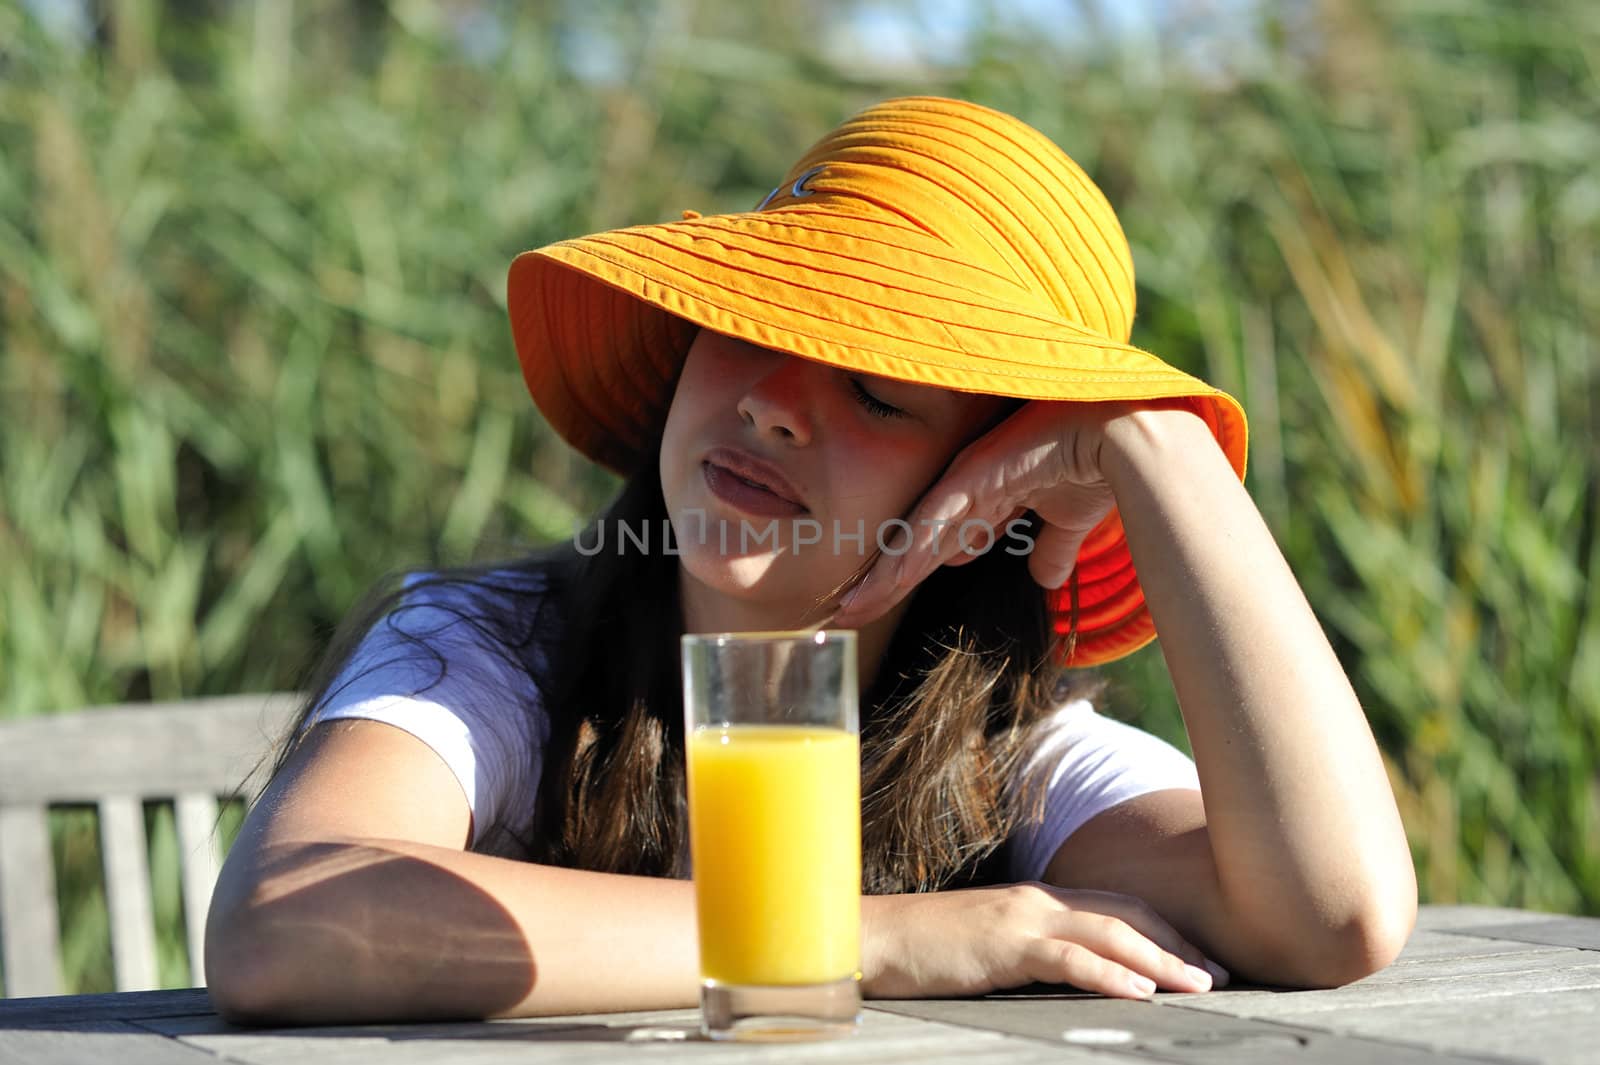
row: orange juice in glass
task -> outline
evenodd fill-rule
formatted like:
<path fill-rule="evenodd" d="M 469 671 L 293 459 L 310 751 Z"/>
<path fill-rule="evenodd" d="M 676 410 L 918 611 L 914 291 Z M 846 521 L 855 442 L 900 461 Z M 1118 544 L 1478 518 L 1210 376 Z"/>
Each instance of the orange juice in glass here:
<path fill-rule="evenodd" d="M 855 632 L 686 635 L 682 640 L 691 854 L 696 889 L 704 1032 L 716 1039 L 812 1038 L 852 1032 L 859 1018 L 860 824 L 858 705 Z"/>

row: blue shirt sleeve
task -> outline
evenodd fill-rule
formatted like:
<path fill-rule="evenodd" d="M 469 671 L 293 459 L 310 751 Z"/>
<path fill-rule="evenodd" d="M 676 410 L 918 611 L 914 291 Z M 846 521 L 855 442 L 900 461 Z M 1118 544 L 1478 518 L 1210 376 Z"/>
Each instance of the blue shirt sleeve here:
<path fill-rule="evenodd" d="M 488 831 L 498 823 L 521 831 L 531 820 L 541 772 L 541 753 L 549 737 L 549 721 L 530 673 L 494 644 L 492 636 L 471 620 L 483 603 L 457 584 L 416 586 L 412 578 L 401 606 L 373 626 L 329 688 L 327 696 L 306 724 L 339 719 L 379 720 L 411 733 L 435 751 L 457 778 L 472 814 L 472 850 L 485 849 Z"/>

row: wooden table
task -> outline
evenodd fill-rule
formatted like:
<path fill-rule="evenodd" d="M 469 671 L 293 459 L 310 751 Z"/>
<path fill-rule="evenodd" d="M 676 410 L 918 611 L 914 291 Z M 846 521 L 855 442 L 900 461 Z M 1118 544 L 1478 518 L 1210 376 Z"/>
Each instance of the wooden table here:
<path fill-rule="evenodd" d="M 869 1002 L 858 1035 L 836 1042 L 785 1046 L 716 1044 L 697 1039 L 695 1010 L 485 1022 L 272 1029 L 236 1029 L 216 1018 L 202 989 L 0 1000 L 0 1065 L 113 1065 L 251 1063 L 504 1063 L 645 1061 L 885 1063 L 928 1065 L 961 1061 L 1097 1063 L 1158 1061 L 1255 1065 L 1293 1061 L 1323 1063 L 1600 1062 L 1600 920 L 1482 907 L 1426 907 L 1406 951 L 1392 967 L 1356 984 L 1329 991 L 1280 991 L 1236 986 L 1207 994 L 1160 994 L 1152 1004 L 1039 989 L 975 999 Z"/>

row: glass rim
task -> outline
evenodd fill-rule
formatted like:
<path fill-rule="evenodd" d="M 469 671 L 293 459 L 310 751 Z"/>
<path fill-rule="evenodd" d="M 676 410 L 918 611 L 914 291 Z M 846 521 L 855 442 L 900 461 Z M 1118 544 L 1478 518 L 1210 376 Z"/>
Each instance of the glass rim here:
<path fill-rule="evenodd" d="M 774 721 L 770 720 L 740 721 L 719 720 L 685 723 L 689 734 L 705 731 L 726 731 L 734 729 L 746 730 L 773 729 L 801 729 L 809 731 L 835 731 L 852 735 L 859 735 L 859 724 L 809 721 Z"/>
<path fill-rule="evenodd" d="M 819 645 L 857 642 L 859 631 L 852 629 L 823 629 L 819 630 L 761 630 L 730 632 L 684 633 L 679 639 L 683 646 L 695 645 L 718 646 L 726 644 L 751 643 L 773 643 L 784 642 Z"/>

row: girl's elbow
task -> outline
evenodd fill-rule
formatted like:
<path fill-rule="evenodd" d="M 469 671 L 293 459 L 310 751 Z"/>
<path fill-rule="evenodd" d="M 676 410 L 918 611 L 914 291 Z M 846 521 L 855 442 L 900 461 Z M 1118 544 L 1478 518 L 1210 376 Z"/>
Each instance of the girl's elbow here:
<path fill-rule="evenodd" d="M 288 934 L 274 919 L 280 908 L 262 901 L 268 890 L 258 883 L 241 892 L 218 892 L 208 915 L 204 936 L 204 959 L 208 995 L 217 1014 L 228 1023 L 241 1026 L 288 1025 L 305 1022 L 297 1016 L 305 1010 L 312 983 L 309 970 L 327 960 L 312 958 L 302 934 Z"/>
<path fill-rule="evenodd" d="M 1418 906 L 1415 882 L 1412 878 L 1408 891 L 1397 892 L 1396 897 L 1374 908 L 1372 914 L 1358 924 L 1353 936 L 1358 945 L 1346 983 L 1369 976 L 1387 967 L 1397 959 L 1409 940 L 1415 928 Z"/>
<path fill-rule="evenodd" d="M 1351 930 L 1343 938 L 1309 960 L 1311 965 L 1291 983 L 1305 989 L 1331 989 L 1357 982 L 1385 969 L 1397 959 L 1407 939 L 1390 933 L 1370 933 L 1360 930 Z"/>
<path fill-rule="evenodd" d="M 205 959 L 208 996 L 217 1014 L 231 1025 L 258 1026 L 276 1023 L 283 1019 L 274 1000 L 271 975 L 274 964 L 270 949 L 265 949 L 262 937 L 251 935 L 240 920 L 208 922 L 205 940 Z"/>
<path fill-rule="evenodd" d="M 1318 951 L 1309 959 L 1313 964 L 1302 982 L 1307 987 L 1332 988 L 1354 983 L 1386 968 L 1398 958 L 1414 930 L 1417 912 L 1417 898 L 1413 881 L 1409 892 L 1398 892 L 1390 899 L 1374 902 L 1361 913 L 1330 932 L 1322 950 Z"/>
<path fill-rule="evenodd" d="M 1326 899 L 1292 921 L 1255 925 L 1253 963 L 1242 958 L 1238 970 L 1245 979 L 1268 985 L 1300 989 L 1330 989 L 1353 983 L 1377 973 L 1395 961 L 1409 939 L 1415 925 L 1417 904 L 1414 880 L 1383 893 L 1373 892 L 1365 899 L 1342 908 L 1338 917 L 1330 913 Z"/>
<path fill-rule="evenodd" d="M 211 982 L 207 989 L 212 1008 L 221 1019 L 230 1025 L 241 1027 L 262 1027 L 282 1024 L 283 1020 L 275 1009 L 253 993 L 249 986 L 231 982 Z"/>

